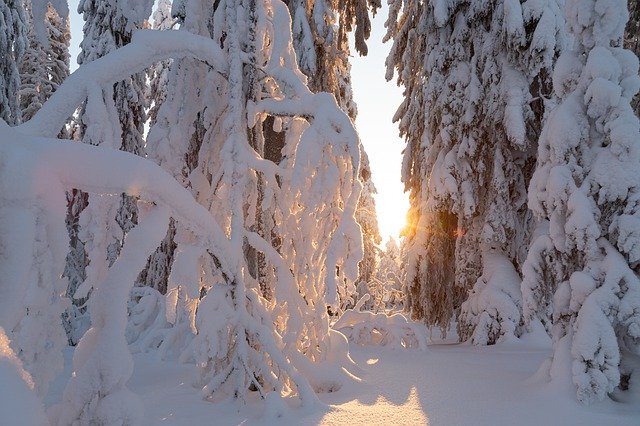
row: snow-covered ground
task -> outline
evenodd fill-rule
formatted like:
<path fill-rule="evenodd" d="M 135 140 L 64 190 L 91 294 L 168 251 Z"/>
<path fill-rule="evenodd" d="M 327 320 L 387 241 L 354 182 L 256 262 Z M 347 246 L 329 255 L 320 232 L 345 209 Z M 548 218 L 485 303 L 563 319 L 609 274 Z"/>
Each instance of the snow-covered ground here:
<path fill-rule="evenodd" d="M 211 403 L 202 400 L 191 382 L 196 376 L 195 366 L 158 361 L 150 354 L 135 355 L 135 371 L 129 384 L 131 389 L 142 397 L 145 407 L 146 424 L 151 425 L 262 425 L 266 424 L 291 425 L 339 424 L 344 425 L 475 425 L 640 425 L 640 395 L 631 395 L 635 402 L 619 403 L 611 401 L 585 406 L 578 403 L 570 393 L 545 383 L 534 376 L 540 365 L 551 354 L 549 344 L 527 339 L 488 347 L 482 347 L 444 342 L 430 345 L 428 351 L 410 350 L 396 350 L 374 347 L 359 347 L 352 345 L 351 355 L 361 368 L 361 380 L 345 384 L 338 392 L 320 395 L 324 404 L 311 411 L 293 407 L 284 418 L 265 418 L 260 401 Z M 63 376 L 54 385 L 47 402 L 51 404 L 60 399 Z"/>

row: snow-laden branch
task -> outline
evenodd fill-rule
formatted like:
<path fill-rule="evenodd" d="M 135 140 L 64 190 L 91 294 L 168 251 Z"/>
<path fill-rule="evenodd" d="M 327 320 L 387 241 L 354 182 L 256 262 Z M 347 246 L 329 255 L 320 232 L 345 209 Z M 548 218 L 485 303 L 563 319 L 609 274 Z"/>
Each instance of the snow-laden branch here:
<path fill-rule="evenodd" d="M 219 72 L 226 73 L 228 66 L 223 51 L 212 39 L 193 34 L 187 31 L 165 31 L 141 30 L 134 33 L 131 43 L 77 69 L 42 107 L 30 121 L 20 126 L 20 131 L 37 136 L 48 136 L 56 134 L 81 103 L 86 99 L 90 87 L 99 86 L 104 87 L 115 83 L 147 68 L 152 64 L 164 60 L 181 58 L 190 56 L 205 62 Z"/>
<path fill-rule="evenodd" d="M 143 267 L 148 257 L 159 244 L 169 223 L 169 210 L 164 206 L 153 206 L 143 217 L 138 225 L 129 232 L 121 255 L 109 270 L 105 279 L 94 291 L 90 300 L 92 327 L 79 342 L 73 362 L 74 372 L 65 389 L 63 407 L 60 411 L 59 425 L 72 424 L 140 424 L 142 417 L 142 408 L 137 396 L 126 388 L 126 384 L 133 370 L 133 360 L 129 351 L 125 337 L 125 331 L 127 320 L 127 301 L 136 276 Z"/>
<path fill-rule="evenodd" d="M 191 266 L 188 274 L 177 274 L 181 256 L 175 257 L 169 283 L 175 287 L 199 283 L 200 274 L 222 273 L 221 279 L 205 278 L 206 294 L 199 302 L 197 318 L 193 306 L 189 309 L 187 334 L 195 321 L 198 328 L 193 343 L 206 396 L 228 391 L 241 399 L 253 383 L 265 399 L 279 399 L 285 389 L 296 389 L 304 406 L 316 403 L 312 390 L 337 390 L 343 379 L 340 372 L 350 365 L 345 337 L 330 331 L 326 303 L 336 304 L 336 287 L 355 279 L 362 252 L 361 233 L 353 215 L 361 188 L 358 178 L 360 157 L 358 136 L 349 117 L 339 107 L 334 97 L 326 93 L 312 94 L 306 86 L 306 80 L 297 67 L 291 34 L 280 29 L 292 27 L 286 5 L 280 1 L 258 2 L 258 16 L 270 43 L 262 44 L 241 32 L 254 18 L 243 13 L 239 0 L 230 1 L 216 10 L 219 34 L 211 39 L 180 31 L 143 31 L 136 34 L 131 44 L 81 67 L 60 88 L 31 121 L 13 129 L 0 122 L 0 158 L 9 166 L 0 169 L 0 193 L 16 210 L 4 214 L 11 220 L 2 230 L 16 224 L 19 217 L 27 218 L 31 227 L 39 218 L 28 213 L 33 203 L 42 203 L 43 211 L 65 213 L 64 191 L 73 188 L 100 196 L 125 193 L 163 209 L 178 222 L 179 246 L 205 248 L 217 257 L 205 272 L 199 268 L 202 250 L 189 251 L 184 258 Z M 210 148 L 214 159 L 207 164 L 217 186 L 204 185 L 211 196 L 204 204 L 171 175 L 149 160 L 105 147 L 118 147 L 116 126 L 98 126 L 93 139 L 100 147 L 53 139 L 70 115 L 88 98 L 86 119 L 98 121 L 113 106 L 109 95 L 110 85 L 161 60 L 187 56 L 209 64 L 214 71 L 209 74 L 226 87 L 224 105 L 213 123 Z M 286 155 L 281 165 L 265 159 L 260 153 L 261 131 L 267 115 L 295 117 L 287 131 Z M 245 254 L 247 243 L 263 256 L 275 273 L 273 299 L 261 298 Z M 282 254 L 266 239 L 251 229 L 253 211 L 274 202 L 273 217 L 292 227 L 272 228 L 282 241 Z M 147 259 L 162 233 L 146 236 L 145 248 L 127 263 L 126 258 L 135 247 L 129 240 L 139 225 L 128 236 L 116 265 L 130 265 L 125 285 L 130 286 L 139 270 L 140 259 Z M 66 401 L 74 417 L 90 401 L 102 401 L 101 389 L 70 385 L 77 392 Z M 18 252 L 26 262 L 12 273 L 12 282 L 26 282 L 30 271 L 42 267 L 33 260 L 31 245 L 26 245 Z M 255 109 L 247 112 L 246 84 L 256 84 L 255 93 L 266 93 L 275 103 L 256 95 Z M 8 290 L 3 305 L 22 306 L 23 292 Z M 246 190 L 259 182 L 264 186 L 264 201 Z M 246 70 L 247 64 L 267 75 L 259 84 Z M 124 343 L 124 329 L 108 329 L 116 342 Z M 322 365 L 337 373 L 328 379 L 314 370 Z M 97 279 L 95 299 L 109 279 Z M 258 60 L 245 51 L 247 45 L 264 56 Z M 92 320 L 104 321 L 104 315 L 92 308 Z M 246 129 L 255 126 L 256 148 Z M 58 228 L 64 229 L 64 220 L 57 215 Z M 12 259 L 0 257 L 4 268 Z M 237 336 L 231 345 L 228 336 Z"/>
<path fill-rule="evenodd" d="M 143 200 L 170 207 L 172 216 L 220 250 L 228 244 L 226 235 L 207 209 L 198 203 L 189 191 L 181 186 L 173 177 L 153 162 L 130 153 L 57 139 L 24 137 L 17 132 L 23 129 L 4 126 L 2 130 L 7 137 L 0 141 L 0 152 L 3 158 L 9 159 L 20 156 L 19 160 L 15 158 L 15 164 L 19 164 L 21 172 L 15 172 L 25 177 L 24 181 L 35 185 L 39 182 L 47 182 L 58 181 L 67 189 L 77 188 L 90 193 L 105 194 L 126 194 L 139 197 Z M 47 191 L 47 187 L 35 188 L 43 193 Z M 34 176 L 47 178 L 35 181 Z M 26 150 L 31 155 L 23 155 Z M 224 259 L 220 259 L 224 268 Z"/>

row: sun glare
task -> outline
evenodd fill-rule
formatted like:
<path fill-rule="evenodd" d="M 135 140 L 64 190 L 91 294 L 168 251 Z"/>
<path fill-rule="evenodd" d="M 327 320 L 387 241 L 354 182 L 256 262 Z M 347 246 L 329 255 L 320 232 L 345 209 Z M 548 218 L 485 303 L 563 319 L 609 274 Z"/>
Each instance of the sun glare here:
<path fill-rule="evenodd" d="M 398 239 L 401 232 L 406 224 L 406 216 L 408 208 L 408 203 L 404 193 L 394 193 L 390 187 L 383 194 L 379 189 L 379 193 L 376 197 L 376 205 L 379 229 L 383 240 L 383 244 L 391 237 Z"/>

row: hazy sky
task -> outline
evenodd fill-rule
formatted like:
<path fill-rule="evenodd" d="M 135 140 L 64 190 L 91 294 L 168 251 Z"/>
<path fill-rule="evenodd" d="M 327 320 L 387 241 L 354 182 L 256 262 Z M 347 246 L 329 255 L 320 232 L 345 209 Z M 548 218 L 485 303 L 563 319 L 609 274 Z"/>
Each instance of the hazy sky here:
<path fill-rule="evenodd" d="M 354 53 L 352 59 L 352 78 L 354 95 L 358 108 L 356 126 L 370 159 L 373 179 L 378 191 L 376 200 L 380 230 L 385 242 L 389 236 L 397 237 L 404 223 L 406 211 L 408 207 L 408 197 L 403 192 L 403 187 L 400 181 L 401 153 L 404 144 L 398 135 L 397 125 L 390 122 L 395 111 L 402 101 L 401 89 L 392 82 L 386 83 L 384 62 L 390 47 L 390 42 L 382 44 L 384 33 L 384 23 L 387 13 L 386 4 L 373 20 L 371 37 L 368 43 L 370 53 L 365 57 L 361 57 Z M 69 0 L 69 5 L 72 31 L 71 52 L 71 68 L 76 69 L 83 20 L 77 12 L 78 0 Z"/>

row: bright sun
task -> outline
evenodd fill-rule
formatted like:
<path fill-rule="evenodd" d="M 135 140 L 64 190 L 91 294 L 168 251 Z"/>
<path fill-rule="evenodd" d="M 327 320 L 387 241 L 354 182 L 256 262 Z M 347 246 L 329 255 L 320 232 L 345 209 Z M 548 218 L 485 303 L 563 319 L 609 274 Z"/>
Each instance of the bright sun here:
<path fill-rule="evenodd" d="M 382 187 L 386 190 L 384 192 L 379 189 L 376 198 L 376 205 L 379 227 L 382 238 L 382 247 L 390 237 L 398 239 L 400 234 L 406 223 L 406 215 L 409 205 L 407 196 L 396 188 Z"/>

